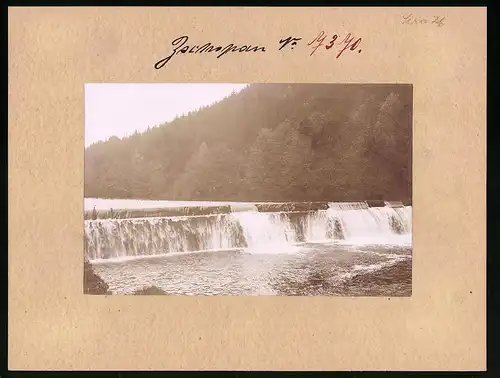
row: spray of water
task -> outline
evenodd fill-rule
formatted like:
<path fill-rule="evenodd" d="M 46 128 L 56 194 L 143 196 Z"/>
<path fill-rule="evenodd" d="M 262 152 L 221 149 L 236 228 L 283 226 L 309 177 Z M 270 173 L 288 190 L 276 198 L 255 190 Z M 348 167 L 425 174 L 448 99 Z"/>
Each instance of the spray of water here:
<path fill-rule="evenodd" d="M 150 218 L 86 220 L 85 225 L 85 254 L 92 261 L 149 256 L 157 256 L 169 254 L 220 250 L 243 249 L 251 253 L 287 253 L 296 250 L 296 246 L 305 243 L 333 242 L 356 245 L 371 244 L 411 244 L 412 208 L 401 206 L 368 207 L 366 203 L 330 203 L 328 209 L 308 212 L 280 212 L 268 213 L 255 211 L 255 207 L 246 205 L 234 213 L 197 216 Z"/>

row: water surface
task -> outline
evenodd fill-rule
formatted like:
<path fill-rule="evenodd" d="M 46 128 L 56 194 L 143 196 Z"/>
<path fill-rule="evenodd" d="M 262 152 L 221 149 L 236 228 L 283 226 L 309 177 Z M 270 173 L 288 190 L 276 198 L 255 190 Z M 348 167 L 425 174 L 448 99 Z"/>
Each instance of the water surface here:
<path fill-rule="evenodd" d="M 331 295 L 358 296 L 411 296 L 411 247 L 372 245 L 352 246 L 330 243 L 323 243 L 298 246 L 282 253 L 267 253 L 263 251 L 256 253 L 240 250 L 174 254 L 169 256 L 153 257 L 112 262 L 101 262 L 94 264 L 94 269 L 109 285 L 112 292 L 116 294 L 126 294 L 147 286 L 155 285 L 171 295 Z"/>
<path fill-rule="evenodd" d="M 85 253 L 96 271 L 108 284 L 113 294 L 126 294 L 153 285 L 172 295 L 302 295 L 387 296 L 411 296 L 412 236 L 412 207 L 389 204 L 371 207 L 364 202 L 354 203 L 329 203 L 327 208 L 308 211 L 278 211 L 262 212 L 240 203 L 86 199 L 86 208 L 109 209 L 137 209 L 186 206 L 190 207 L 205 206 L 232 205 L 231 212 L 224 214 L 209 213 L 198 215 L 135 217 L 120 219 L 111 218 L 85 220 Z"/>

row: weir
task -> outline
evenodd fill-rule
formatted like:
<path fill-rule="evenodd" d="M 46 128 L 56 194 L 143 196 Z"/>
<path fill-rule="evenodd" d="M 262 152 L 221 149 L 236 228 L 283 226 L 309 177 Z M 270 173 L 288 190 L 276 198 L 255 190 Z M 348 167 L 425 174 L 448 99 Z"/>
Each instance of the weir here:
<path fill-rule="evenodd" d="M 224 206 L 207 207 L 187 209 L 153 209 L 113 211 L 114 218 L 107 217 L 85 220 L 84 244 L 86 257 L 92 261 L 105 259 L 162 255 L 174 253 L 239 249 L 257 250 L 271 253 L 304 243 L 336 242 L 370 244 L 398 244 L 411 238 L 412 207 L 398 202 L 388 202 L 375 206 L 370 206 L 367 202 L 345 203 L 328 203 L 297 203 L 247 204 Z"/>
<path fill-rule="evenodd" d="M 243 211 L 276 212 L 308 211 L 325 210 L 329 208 L 329 202 L 294 202 L 278 203 L 268 202 L 266 203 L 242 203 L 220 204 L 214 203 L 213 205 L 195 206 L 185 206 L 157 207 L 134 209 L 104 209 L 96 210 L 95 213 L 91 210 L 86 210 L 84 216 L 85 220 L 98 219 L 108 219 L 106 218 L 118 219 L 152 217 L 163 217 L 226 214 Z"/>

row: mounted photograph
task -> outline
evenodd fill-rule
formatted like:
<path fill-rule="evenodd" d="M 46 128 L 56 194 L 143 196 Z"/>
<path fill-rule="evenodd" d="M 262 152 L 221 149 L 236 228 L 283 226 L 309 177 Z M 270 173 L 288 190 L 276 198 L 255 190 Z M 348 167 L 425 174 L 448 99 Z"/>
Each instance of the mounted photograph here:
<path fill-rule="evenodd" d="M 412 293 L 412 133 L 413 89 L 411 84 L 257 83 L 164 83 L 93 83 L 85 85 L 84 220 L 83 293 L 97 295 L 279 296 L 378 296 L 409 297 Z"/>

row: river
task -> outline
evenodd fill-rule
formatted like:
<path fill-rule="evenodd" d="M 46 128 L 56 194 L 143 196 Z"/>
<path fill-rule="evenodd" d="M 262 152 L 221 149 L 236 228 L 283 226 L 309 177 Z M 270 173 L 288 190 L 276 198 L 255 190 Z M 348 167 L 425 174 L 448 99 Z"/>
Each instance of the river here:
<path fill-rule="evenodd" d="M 257 211 L 243 203 L 151 201 L 86 199 L 85 210 L 166 208 L 185 207 L 204 207 L 227 205 L 236 210 L 223 214 L 211 214 L 180 216 L 145 216 L 121 219 L 106 218 L 85 221 L 85 252 L 96 273 L 107 282 L 113 294 L 129 294 L 135 290 L 154 285 L 171 295 L 316 295 L 369 296 L 411 296 L 412 263 L 411 230 L 412 206 L 384 206 L 370 207 L 364 203 L 330 203 L 324 208 L 312 211 Z"/>

